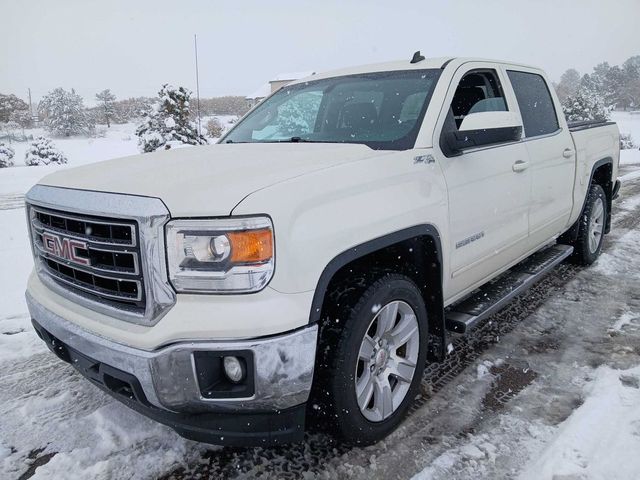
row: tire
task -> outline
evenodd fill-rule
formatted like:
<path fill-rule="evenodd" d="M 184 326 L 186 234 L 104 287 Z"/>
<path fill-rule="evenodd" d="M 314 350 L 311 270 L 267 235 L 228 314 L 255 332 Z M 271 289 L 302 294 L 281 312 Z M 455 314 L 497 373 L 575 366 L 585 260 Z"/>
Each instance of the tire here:
<path fill-rule="evenodd" d="M 396 428 L 405 416 L 417 393 L 425 366 L 428 334 L 426 309 L 420 291 L 408 277 L 395 274 L 387 274 L 366 288 L 357 299 L 355 304 L 343 303 L 336 313 L 338 319 L 347 318 L 346 322 L 338 332 L 328 337 L 335 341 L 320 347 L 325 352 L 316 377 L 322 385 L 324 418 L 331 421 L 331 434 L 350 444 L 365 445 L 374 443 L 385 437 Z M 357 388 L 360 393 L 361 408 L 358 399 Z"/>
<path fill-rule="evenodd" d="M 580 221 L 578 235 L 576 239 L 572 244 L 574 247 L 574 252 L 571 258 L 572 262 L 579 265 L 591 265 L 599 256 L 602 249 L 604 237 L 604 230 L 608 213 L 608 209 L 606 195 L 602 187 L 596 184 L 592 184 L 589 190 L 584 210 Z"/>

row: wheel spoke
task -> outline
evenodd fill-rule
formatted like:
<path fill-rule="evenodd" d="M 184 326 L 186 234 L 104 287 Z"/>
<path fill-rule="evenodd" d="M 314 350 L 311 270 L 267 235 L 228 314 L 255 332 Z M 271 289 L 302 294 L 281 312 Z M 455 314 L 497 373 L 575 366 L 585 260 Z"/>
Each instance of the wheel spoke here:
<path fill-rule="evenodd" d="M 368 335 L 365 336 L 361 345 L 359 353 L 359 359 L 363 360 L 366 363 L 371 361 L 374 350 L 375 344 L 375 340 Z"/>
<path fill-rule="evenodd" d="M 390 373 L 395 376 L 399 380 L 408 383 L 412 381 L 415 370 L 416 365 L 407 359 L 397 356 L 393 356 L 390 365 Z"/>
<path fill-rule="evenodd" d="M 393 413 L 393 396 L 390 384 L 387 377 L 383 378 L 378 378 L 375 383 L 374 394 L 374 408 L 383 420 Z"/>
<path fill-rule="evenodd" d="M 596 223 L 594 226 L 594 234 L 599 235 L 602 233 L 603 229 L 603 225 L 600 223 Z"/>
<path fill-rule="evenodd" d="M 595 203 L 592 215 L 597 220 L 599 220 L 603 213 L 603 205 L 601 200 Z"/>
<path fill-rule="evenodd" d="M 377 330 L 376 335 L 380 338 L 387 332 L 393 328 L 395 320 L 397 316 L 399 304 L 398 302 L 392 302 L 384 307 L 380 312 L 377 318 Z"/>
<path fill-rule="evenodd" d="M 361 410 L 366 409 L 369 403 L 374 392 L 374 378 L 368 368 L 363 372 L 362 377 L 357 381 L 356 388 L 356 392 L 358 404 Z"/>
<path fill-rule="evenodd" d="M 588 241 L 590 252 L 595 253 L 600 245 L 604 228 L 604 204 L 602 198 L 597 198 L 593 205 L 591 212 L 591 218 L 589 222 Z"/>
<path fill-rule="evenodd" d="M 392 348 L 397 349 L 406 343 L 418 330 L 417 320 L 414 314 L 407 314 L 402 316 L 400 320 L 390 333 L 391 337 L 390 343 L 392 344 Z"/>

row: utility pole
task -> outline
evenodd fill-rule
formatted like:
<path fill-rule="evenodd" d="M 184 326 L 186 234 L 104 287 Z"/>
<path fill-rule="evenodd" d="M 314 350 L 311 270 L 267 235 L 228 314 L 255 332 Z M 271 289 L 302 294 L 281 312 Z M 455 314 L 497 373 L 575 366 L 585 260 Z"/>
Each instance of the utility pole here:
<path fill-rule="evenodd" d="M 197 36 L 198 35 L 194 34 L 194 40 L 195 60 L 196 82 L 197 109 L 198 130 L 198 134 L 201 135 L 201 127 L 200 106 L 199 83 L 198 57 L 197 42 Z"/>
<path fill-rule="evenodd" d="M 29 106 L 30 116 L 33 117 L 32 100 L 31 94 L 31 90 L 32 89 L 28 88 Z"/>

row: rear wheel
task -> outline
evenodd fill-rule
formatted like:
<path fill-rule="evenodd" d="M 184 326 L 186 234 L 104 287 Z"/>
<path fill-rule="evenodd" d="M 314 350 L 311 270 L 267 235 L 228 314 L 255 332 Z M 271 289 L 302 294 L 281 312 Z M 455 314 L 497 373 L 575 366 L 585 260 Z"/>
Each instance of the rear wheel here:
<path fill-rule="evenodd" d="M 348 319 L 337 337 L 337 345 L 327 348 L 323 371 L 318 372 L 318 378 L 323 376 L 328 400 L 325 406 L 338 436 L 353 444 L 370 444 L 382 439 L 398 426 L 414 399 L 422 377 L 426 359 L 426 344 L 428 336 L 426 309 L 419 290 L 411 280 L 401 275 L 388 274 L 368 287 L 360 297 L 353 308 L 345 306 L 337 316 Z"/>
<path fill-rule="evenodd" d="M 573 243 L 574 249 L 572 260 L 576 263 L 583 265 L 590 265 L 597 259 L 601 252 L 604 238 L 604 232 L 606 221 L 608 214 L 606 196 L 603 189 L 600 185 L 594 184 L 590 188 L 585 207 L 580 223 L 578 237 Z"/>

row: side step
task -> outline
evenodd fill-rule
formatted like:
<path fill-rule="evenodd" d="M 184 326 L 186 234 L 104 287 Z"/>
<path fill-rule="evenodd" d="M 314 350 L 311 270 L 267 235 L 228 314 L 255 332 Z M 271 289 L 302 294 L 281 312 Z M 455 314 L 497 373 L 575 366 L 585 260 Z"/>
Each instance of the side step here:
<path fill-rule="evenodd" d="M 480 288 L 460 302 L 449 307 L 445 310 L 446 328 L 450 331 L 462 334 L 466 333 L 476 326 L 484 319 L 503 308 L 516 296 L 522 293 L 540 280 L 556 266 L 573 253 L 573 248 L 571 246 L 557 244 L 537 252 L 495 279 Z"/>

